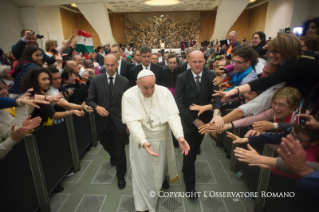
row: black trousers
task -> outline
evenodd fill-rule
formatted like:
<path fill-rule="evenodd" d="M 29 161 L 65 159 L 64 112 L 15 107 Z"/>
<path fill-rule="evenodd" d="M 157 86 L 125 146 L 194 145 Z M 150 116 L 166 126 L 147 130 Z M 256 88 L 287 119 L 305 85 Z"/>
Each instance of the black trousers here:
<path fill-rule="evenodd" d="M 127 138 L 126 132 L 120 133 L 117 129 L 112 119 L 110 119 L 106 128 L 104 132 L 103 133 L 99 133 L 100 138 L 100 142 L 103 147 L 108 153 L 112 159 L 113 161 L 114 159 L 116 163 L 117 177 L 120 178 L 124 178 L 125 175 L 127 170 L 126 165 L 125 143 L 126 136 Z"/>
<path fill-rule="evenodd" d="M 183 167 L 182 169 L 184 181 L 187 190 L 191 190 L 195 189 L 195 163 L 198 150 L 199 149 L 203 139 L 204 135 L 199 133 L 196 130 L 194 133 L 190 134 L 189 135 L 185 134 L 185 138 L 188 143 L 190 147 L 190 150 L 187 156 L 183 155 Z"/>

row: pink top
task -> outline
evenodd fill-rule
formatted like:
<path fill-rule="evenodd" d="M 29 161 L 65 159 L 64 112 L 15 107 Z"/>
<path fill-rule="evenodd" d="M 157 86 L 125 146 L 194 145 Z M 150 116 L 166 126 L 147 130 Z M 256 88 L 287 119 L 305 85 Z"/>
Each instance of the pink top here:
<path fill-rule="evenodd" d="M 239 127 L 243 127 L 252 125 L 256 122 L 261 121 L 269 121 L 274 120 L 274 118 L 273 109 L 268 109 L 254 116 L 248 116 L 248 117 L 233 121 L 234 128 Z"/>

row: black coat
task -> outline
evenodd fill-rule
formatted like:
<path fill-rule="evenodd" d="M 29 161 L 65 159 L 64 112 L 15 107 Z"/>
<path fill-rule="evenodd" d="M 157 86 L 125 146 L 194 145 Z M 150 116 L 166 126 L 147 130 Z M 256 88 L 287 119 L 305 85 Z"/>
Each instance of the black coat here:
<path fill-rule="evenodd" d="M 107 126 L 109 118 L 112 118 L 117 129 L 121 133 L 125 133 L 126 129 L 126 125 L 122 123 L 121 110 L 122 96 L 125 91 L 130 87 L 129 82 L 126 78 L 122 76 L 117 74 L 115 80 L 113 90 L 111 96 L 109 89 L 107 75 L 105 74 L 101 74 L 94 77 L 91 82 L 88 99 L 87 101 L 90 106 L 95 110 L 97 106 L 104 107 L 109 113 L 108 117 L 103 117 L 96 113 L 95 118 L 96 126 L 98 133 L 103 133 Z"/>
<path fill-rule="evenodd" d="M 152 72 L 154 72 L 156 79 L 156 84 L 158 85 L 162 85 L 162 84 L 163 67 L 162 66 L 152 63 L 150 68 Z M 131 69 L 130 76 L 130 85 L 135 87 L 137 78 L 139 72 L 143 69 L 142 64 L 140 64 Z"/>
<path fill-rule="evenodd" d="M 175 94 L 175 98 L 180 114 L 182 122 L 184 133 L 188 135 L 198 130 L 194 124 L 193 124 L 196 118 L 201 119 L 205 124 L 211 121 L 213 115 L 213 111 L 206 111 L 198 117 L 198 111 L 192 111 L 188 108 L 193 104 L 202 105 L 213 104 L 213 109 L 221 109 L 221 97 L 212 97 L 212 94 L 214 94 L 214 90 L 219 90 L 218 86 L 214 86 L 212 82 L 215 77 L 215 73 L 212 72 L 205 69 L 203 69 L 202 74 L 200 86 L 200 91 L 198 91 L 191 69 L 188 69 L 187 71 L 181 74 L 177 78 L 176 89 Z"/>
<path fill-rule="evenodd" d="M 128 79 L 129 81 L 130 77 L 130 73 L 133 66 L 131 63 L 122 59 L 121 62 L 121 66 L 120 75 Z"/>

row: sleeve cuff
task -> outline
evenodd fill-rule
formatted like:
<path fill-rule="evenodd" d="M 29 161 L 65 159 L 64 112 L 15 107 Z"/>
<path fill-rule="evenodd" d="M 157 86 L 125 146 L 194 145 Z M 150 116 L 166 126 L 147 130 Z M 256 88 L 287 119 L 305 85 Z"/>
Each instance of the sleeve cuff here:
<path fill-rule="evenodd" d="M 179 138 L 180 137 L 184 137 L 184 134 L 178 134 L 176 137 L 177 141 Z"/>
<path fill-rule="evenodd" d="M 143 144 L 148 141 L 146 139 L 142 139 L 144 140 L 140 141 L 141 146 L 143 147 Z"/>
<path fill-rule="evenodd" d="M 17 142 L 12 139 L 11 136 L 2 143 L 1 144 L 3 150 L 11 150 L 14 145 L 18 143 L 18 140 Z"/>
<path fill-rule="evenodd" d="M 23 37 L 20 39 L 24 42 L 27 42 L 27 40 Z"/>

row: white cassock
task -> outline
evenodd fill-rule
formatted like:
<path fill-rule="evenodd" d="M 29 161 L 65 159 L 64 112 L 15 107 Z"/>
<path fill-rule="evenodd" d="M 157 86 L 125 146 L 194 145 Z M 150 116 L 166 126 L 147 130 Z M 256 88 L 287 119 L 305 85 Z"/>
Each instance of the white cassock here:
<path fill-rule="evenodd" d="M 151 212 L 155 211 L 156 206 L 158 199 L 157 195 L 161 188 L 166 174 L 170 176 L 170 183 L 176 182 L 179 179 L 174 150 L 171 133 L 171 129 L 175 137 L 184 136 L 178 109 L 174 99 L 170 91 L 163 86 L 155 85 L 155 91 L 151 98 L 145 98 L 137 86 L 132 87 L 123 94 L 122 101 L 122 119 L 130 131 L 130 157 L 132 172 L 132 180 L 135 210 L 140 211 L 148 210 Z M 151 148 L 155 153 L 159 153 L 159 158 L 150 155 L 141 145 L 141 141 L 146 140 L 151 144 Z M 156 192 L 156 197 L 150 197 L 150 191 Z M 148 123 L 149 118 L 154 121 L 150 124 Z"/>

